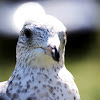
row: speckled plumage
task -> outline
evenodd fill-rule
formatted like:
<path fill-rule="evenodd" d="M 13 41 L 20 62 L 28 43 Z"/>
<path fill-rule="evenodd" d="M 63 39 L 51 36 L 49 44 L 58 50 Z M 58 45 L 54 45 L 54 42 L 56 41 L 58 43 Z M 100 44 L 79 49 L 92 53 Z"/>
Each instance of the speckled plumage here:
<path fill-rule="evenodd" d="M 5 88 L 3 88 L 3 85 L 1 85 L 2 89 L 0 87 L 0 94 L 1 98 L 6 98 L 3 100 L 80 100 L 80 98 L 78 90 L 73 78 L 72 74 L 65 68 L 64 61 L 64 55 L 66 40 L 66 29 L 64 25 L 59 21 L 55 18 L 51 16 L 48 15 L 47 14 L 43 20 L 42 18 L 36 21 L 30 21 L 26 22 L 20 34 L 17 45 L 16 50 L 16 65 L 13 73 L 9 80 L 6 82 L 5 83 Z M 54 48 L 55 46 L 55 50 Z"/>

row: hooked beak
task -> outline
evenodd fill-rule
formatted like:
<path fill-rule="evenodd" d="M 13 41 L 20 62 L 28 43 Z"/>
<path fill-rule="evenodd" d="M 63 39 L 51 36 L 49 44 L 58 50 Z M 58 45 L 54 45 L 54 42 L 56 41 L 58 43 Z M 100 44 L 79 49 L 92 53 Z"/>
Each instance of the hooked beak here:
<path fill-rule="evenodd" d="M 52 57 L 55 61 L 59 62 L 59 58 L 60 58 L 59 52 L 56 47 L 55 45 L 53 49 L 52 47 L 51 55 L 52 53 Z"/>
<path fill-rule="evenodd" d="M 45 53 L 50 56 L 52 56 L 52 57 L 55 61 L 59 62 L 60 57 L 59 52 L 56 47 L 57 46 L 53 46 L 53 47 L 49 45 L 48 48 L 43 48 L 43 47 L 41 48 L 45 49 Z"/>

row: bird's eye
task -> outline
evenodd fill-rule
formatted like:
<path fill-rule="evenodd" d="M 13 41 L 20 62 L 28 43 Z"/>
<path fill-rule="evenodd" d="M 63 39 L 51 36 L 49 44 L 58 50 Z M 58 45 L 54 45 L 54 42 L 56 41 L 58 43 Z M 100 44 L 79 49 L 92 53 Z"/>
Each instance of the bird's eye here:
<path fill-rule="evenodd" d="M 26 38 L 30 38 L 32 34 L 31 31 L 32 30 L 26 29 L 25 28 L 24 33 L 26 37 Z"/>

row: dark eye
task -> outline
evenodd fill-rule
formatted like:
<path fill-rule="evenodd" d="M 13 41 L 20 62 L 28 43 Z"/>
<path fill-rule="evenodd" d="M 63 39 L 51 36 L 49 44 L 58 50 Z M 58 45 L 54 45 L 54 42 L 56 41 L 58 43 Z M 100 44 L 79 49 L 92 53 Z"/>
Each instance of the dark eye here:
<path fill-rule="evenodd" d="M 26 38 L 30 38 L 32 34 L 31 31 L 32 30 L 26 29 L 25 28 L 24 33 L 26 37 Z"/>

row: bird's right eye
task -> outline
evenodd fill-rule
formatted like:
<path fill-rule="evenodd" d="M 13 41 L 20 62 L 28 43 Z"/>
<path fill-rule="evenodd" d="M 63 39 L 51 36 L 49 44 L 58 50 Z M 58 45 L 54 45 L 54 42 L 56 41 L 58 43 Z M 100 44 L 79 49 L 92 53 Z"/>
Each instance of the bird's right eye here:
<path fill-rule="evenodd" d="M 25 28 L 24 33 L 26 37 L 26 38 L 30 38 L 32 34 L 32 33 L 30 29 L 26 29 Z"/>

